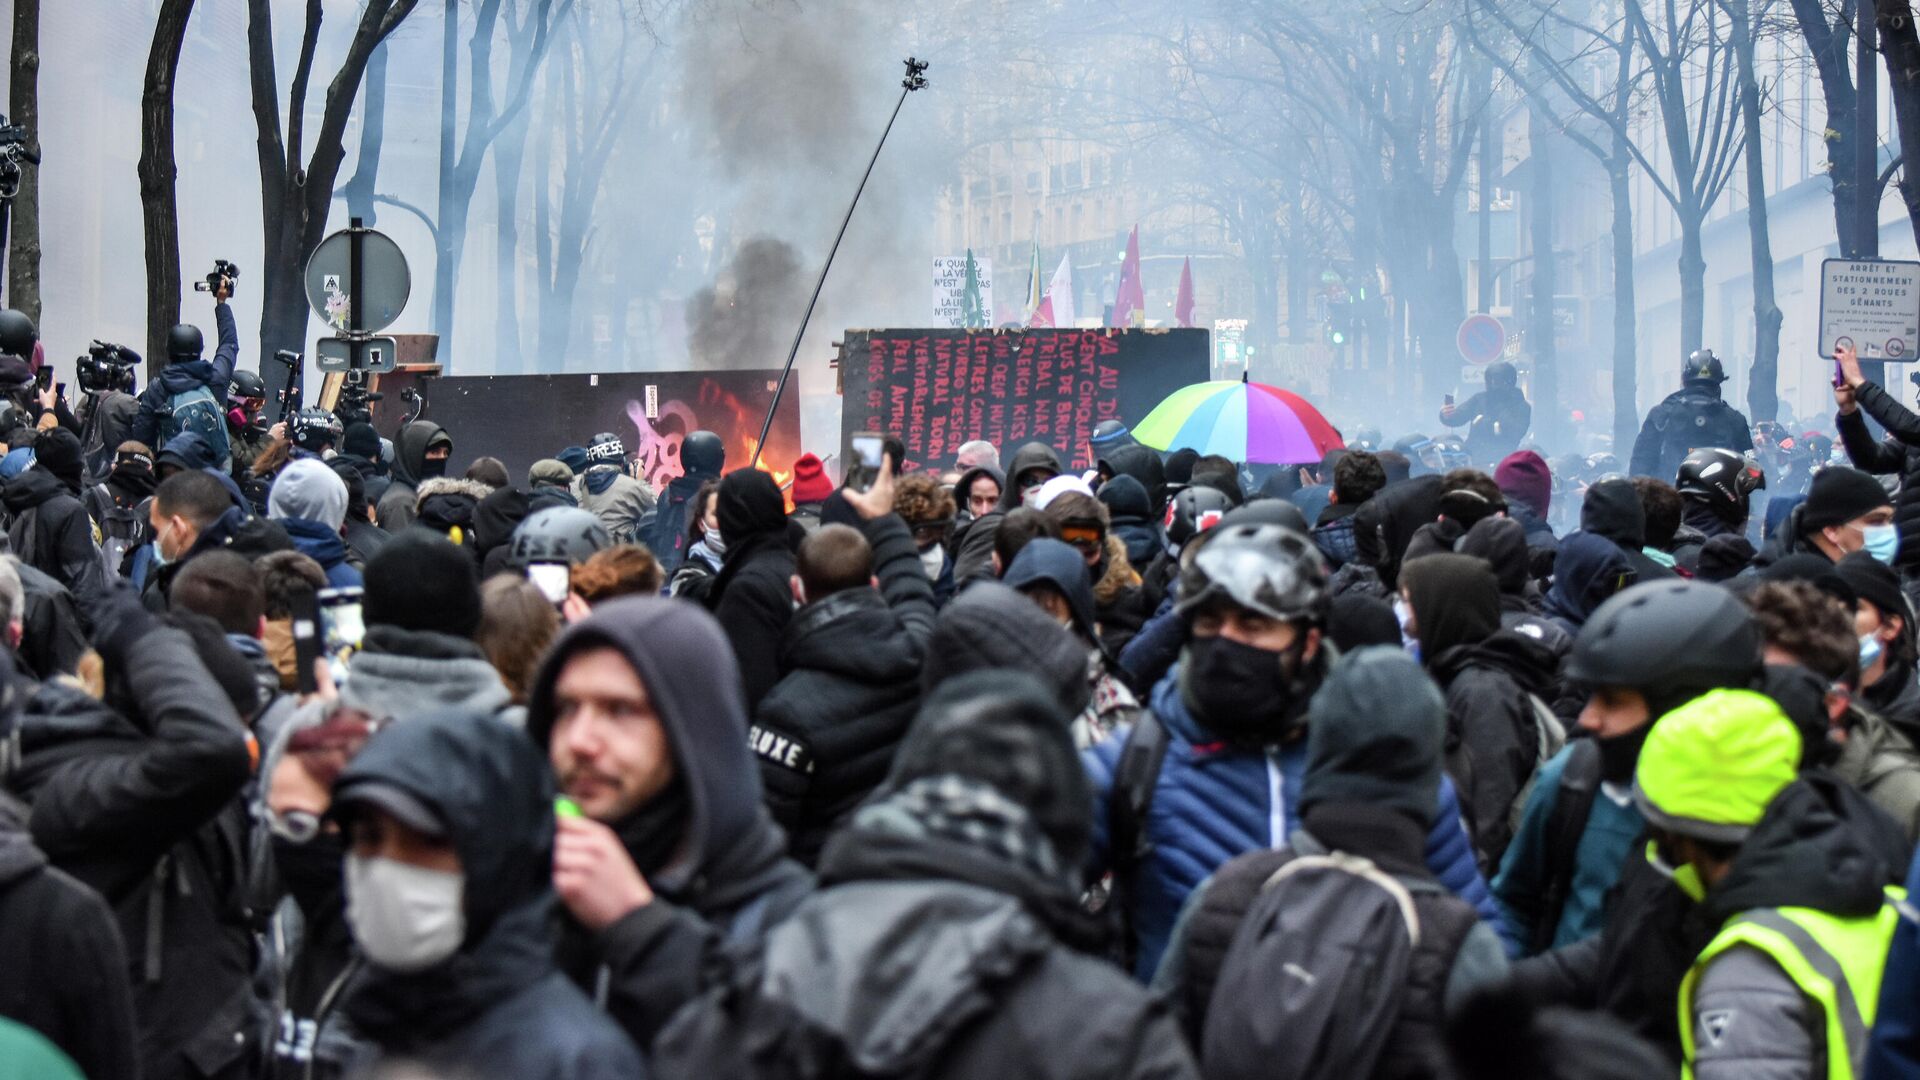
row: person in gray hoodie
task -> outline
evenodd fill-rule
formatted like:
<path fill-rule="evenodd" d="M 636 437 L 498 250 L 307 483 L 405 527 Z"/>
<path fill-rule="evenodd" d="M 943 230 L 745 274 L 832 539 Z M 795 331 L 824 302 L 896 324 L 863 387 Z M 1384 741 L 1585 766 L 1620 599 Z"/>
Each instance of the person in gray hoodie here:
<path fill-rule="evenodd" d="M 686 602 L 654 597 L 631 597 L 604 603 L 555 642 L 528 695 L 528 734 L 547 752 L 563 793 L 582 813 L 563 821 L 555 866 L 556 892 L 573 917 L 561 938 L 561 965 L 585 987 L 604 985 L 607 1010 L 644 1050 L 670 1015 L 704 989 L 709 958 L 725 947 L 756 941 L 813 890 L 813 876 L 786 855 L 786 840 L 763 802 L 760 769 L 749 746 L 747 713 L 728 641 L 713 616 Z"/>
<path fill-rule="evenodd" d="M 656 505 L 656 495 L 647 484 L 628 474 L 628 463 L 623 444 L 616 434 L 605 432 L 595 436 L 587 449 L 588 468 L 573 482 L 573 491 L 581 507 L 596 513 L 616 544 L 636 542 L 638 522 Z"/>

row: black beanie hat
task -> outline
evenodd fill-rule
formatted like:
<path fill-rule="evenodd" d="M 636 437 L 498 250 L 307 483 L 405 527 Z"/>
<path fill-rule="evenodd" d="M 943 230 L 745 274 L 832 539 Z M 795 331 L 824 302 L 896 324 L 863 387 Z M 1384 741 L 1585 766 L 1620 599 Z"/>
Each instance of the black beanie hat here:
<path fill-rule="evenodd" d="M 445 537 L 424 529 L 410 529 L 393 537 L 369 560 L 364 569 L 363 615 L 367 626 L 384 625 L 409 630 L 432 631 L 470 639 L 480 623 L 481 605 L 476 572 L 472 558 Z"/>
<path fill-rule="evenodd" d="M 1416 662 L 1399 649 L 1374 645 L 1345 655 L 1336 662 L 1310 704 L 1307 764 L 1299 798 L 1301 813 L 1324 801 L 1360 802 L 1405 812 L 1424 824 L 1431 819 L 1438 794 L 1446 721 L 1446 706 L 1437 688 Z"/>
<path fill-rule="evenodd" d="M 1871 603 L 1882 615 L 1898 615 L 1912 629 L 1913 618 L 1898 576 L 1891 568 L 1881 563 L 1866 551 L 1851 553 L 1835 564 L 1834 571 L 1859 599 Z"/>
<path fill-rule="evenodd" d="M 381 456 L 380 437 L 372 424 L 364 422 L 357 422 L 347 426 L 344 431 L 340 447 L 341 453 L 353 455 L 371 461 L 377 461 Z"/>
<path fill-rule="evenodd" d="M 78 438 L 70 431 L 57 427 L 38 434 L 33 445 L 35 463 L 58 478 L 65 486 L 77 493 L 81 485 L 84 469 L 82 448 Z"/>
<path fill-rule="evenodd" d="M 1891 499 L 1879 482 L 1865 472 L 1848 467 L 1831 467 L 1821 471 L 1814 476 L 1801 513 L 1802 530 L 1807 534 L 1825 527 L 1844 524 L 1882 507 L 1892 506 Z"/>

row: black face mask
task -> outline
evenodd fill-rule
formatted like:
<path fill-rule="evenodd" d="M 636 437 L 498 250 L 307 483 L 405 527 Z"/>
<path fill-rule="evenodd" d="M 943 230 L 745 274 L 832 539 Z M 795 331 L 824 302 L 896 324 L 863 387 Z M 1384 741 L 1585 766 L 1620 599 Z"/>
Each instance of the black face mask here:
<path fill-rule="evenodd" d="M 1640 752 L 1653 726 L 1651 721 L 1632 731 L 1610 737 L 1595 737 L 1594 742 L 1601 755 L 1602 779 L 1617 784 L 1625 784 L 1632 781 Z"/>
<path fill-rule="evenodd" d="M 1182 654 L 1179 678 L 1183 701 L 1201 722 L 1230 742 L 1244 746 L 1265 746 L 1284 741 L 1304 716 L 1312 689 L 1300 675 L 1304 640 L 1281 652 L 1268 651 L 1217 636 L 1192 639 Z"/>
<path fill-rule="evenodd" d="M 446 472 L 449 458 L 424 458 L 420 470 L 420 478 L 424 480 L 443 477 Z"/>
<path fill-rule="evenodd" d="M 322 833 L 305 843 L 298 843 L 277 834 L 271 840 L 276 868 L 283 884 L 310 921 L 316 912 L 341 909 L 343 894 L 343 861 L 345 853 L 344 840 L 337 834 Z"/>

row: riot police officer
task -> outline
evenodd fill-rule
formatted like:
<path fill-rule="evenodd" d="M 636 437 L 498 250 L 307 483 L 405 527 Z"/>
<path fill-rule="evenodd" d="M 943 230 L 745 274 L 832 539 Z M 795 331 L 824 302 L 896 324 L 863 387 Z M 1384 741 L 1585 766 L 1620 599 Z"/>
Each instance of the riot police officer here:
<path fill-rule="evenodd" d="M 1709 349 L 1700 349 L 1689 355 L 1682 369 L 1683 387 L 1650 411 L 1634 444 L 1630 462 L 1630 474 L 1671 482 L 1678 474 L 1681 463 L 1692 450 L 1705 447 L 1716 447 L 1744 454 L 1753 450 L 1752 436 L 1746 417 L 1722 400 L 1721 385 L 1727 379 L 1721 362 Z"/>

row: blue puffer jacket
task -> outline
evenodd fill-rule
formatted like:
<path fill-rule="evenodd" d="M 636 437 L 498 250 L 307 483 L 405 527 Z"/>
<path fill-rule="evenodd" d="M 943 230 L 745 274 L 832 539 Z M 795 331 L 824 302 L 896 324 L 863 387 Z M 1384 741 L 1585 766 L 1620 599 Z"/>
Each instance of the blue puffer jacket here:
<path fill-rule="evenodd" d="M 1144 981 L 1156 970 L 1183 902 L 1200 883 L 1231 858 L 1251 850 L 1276 847 L 1300 827 L 1295 797 L 1306 768 L 1306 740 L 1301 739 L 1274 754 L 1258 754 L 1228 748 L 1201 727 L 1180 698 L 1177 667 L 1155 686 L 1150 706 L 1167 732 L 1167 750 L 1144 828 L 1154 849 L 1133 895 L 1137 951 L 1136 976 Z M 1510 953 L 1517 951 L 1476 864 L 1453 786 L 1442 776 L 1436 818 L 1427 841 L 1425 861 L 1442 885 L 1477 908 L 1483 920 L 1499 932 Z M 1126 734 L 1123 730 L 1082 755 L 1095 791 L 1093 873 L 1109 869 L 1109 803 Z"/>

